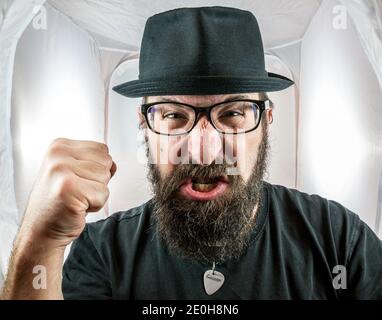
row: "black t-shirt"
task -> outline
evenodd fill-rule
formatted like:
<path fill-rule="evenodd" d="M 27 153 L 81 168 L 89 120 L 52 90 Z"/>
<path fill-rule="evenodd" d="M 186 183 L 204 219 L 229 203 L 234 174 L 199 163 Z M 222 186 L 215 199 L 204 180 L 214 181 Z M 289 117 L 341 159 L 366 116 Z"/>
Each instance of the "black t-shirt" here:
<path fill-rule="evenodd" d="M 382 242 L 359 217 L 335 201 L 328 200 L 316 195 L 309 195 L 296 190 L 264 182 L 262 190 L 262 206 L 258 213 L 250 244 L 239 260 L 227 262 L 216 266 L 216 270 L 224 274 L 226 280 L 220 290 L 210 296 L 206 294 L 203 283 L 203 274 L 213 266 L 181 258 L 169 251 L 165 243 L 157 236 L 151 201 L 125 212 L 116 213 L 104 220 L 88 224 L 81 235 L 73 244 L 63 269 L 63 294 L 66 299 L 382 299 Z"/>

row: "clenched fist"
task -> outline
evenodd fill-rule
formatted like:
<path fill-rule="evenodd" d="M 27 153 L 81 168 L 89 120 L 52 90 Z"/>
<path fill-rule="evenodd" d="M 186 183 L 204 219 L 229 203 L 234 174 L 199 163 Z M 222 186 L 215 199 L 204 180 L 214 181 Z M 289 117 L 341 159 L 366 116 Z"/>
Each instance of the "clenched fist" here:
<path fill-rule="evenodd" d="M 106 202 L 109 196 L 108 183 L 116 170 L 116 166 L 109 154 L 108 148 L 105 144 L 89 141 L 80 141 L 65 139 L 56 139 L 50 146 L 45 157 L 41 168 L 29 199 L 22 226 L 35 239 L 48 240 L 56 246 L 65 246 L 78 237 L 84 228 L 86 222 L 85 218 L 88 212 L 94 212 L 100 210 Z"/>

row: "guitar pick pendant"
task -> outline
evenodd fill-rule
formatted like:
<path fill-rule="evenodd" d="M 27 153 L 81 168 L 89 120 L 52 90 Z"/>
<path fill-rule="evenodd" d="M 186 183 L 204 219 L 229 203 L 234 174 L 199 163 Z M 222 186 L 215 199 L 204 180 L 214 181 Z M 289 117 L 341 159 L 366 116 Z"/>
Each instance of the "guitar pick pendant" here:
<path fill-rule="evenodd" d="M 208 295 L 212 295 L 220 289 L 224 283 L 225 278 L 223 274 L 220 272 L 215 270 L 215 263 L 213 263 L 213 267 L 212 270 L 207 270 L 204 274 L 204 286 L 205 290 Z"/>

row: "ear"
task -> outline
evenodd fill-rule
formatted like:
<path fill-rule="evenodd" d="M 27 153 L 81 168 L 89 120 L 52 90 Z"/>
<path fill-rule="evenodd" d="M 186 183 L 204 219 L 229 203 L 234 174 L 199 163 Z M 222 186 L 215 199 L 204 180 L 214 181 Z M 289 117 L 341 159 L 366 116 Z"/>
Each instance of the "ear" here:
<path fill-rule="evenodd" d="M 267 110 L 267 113 L 268 123 L 271 124 L 273 123 L 273 108 L 271 108 Z"/>
<path fill-rule="evenodd" d="M 148 142 L 147 126 L 145 117 L 144 116 L 141 112 L 139 107 L 138 106 L 137 112 L 139 124 L 139 129 L 142 130 L 143 130 L 144 138 L 145 141 Z"/>
<path fill-rule="evenodd" d="M 137 110 L 138 119 L 139 123 L 139 128 L 141 129 L 145 129 L 147 127 L 145 118 L 143 114 L 141 112 L 140 107 L 138 107 Z"/>

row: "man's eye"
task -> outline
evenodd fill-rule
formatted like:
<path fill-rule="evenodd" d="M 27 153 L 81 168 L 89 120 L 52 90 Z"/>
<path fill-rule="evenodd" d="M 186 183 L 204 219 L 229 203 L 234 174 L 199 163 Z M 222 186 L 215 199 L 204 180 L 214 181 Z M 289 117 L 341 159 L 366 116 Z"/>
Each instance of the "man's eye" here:
<path fill-rule="evenodd" d="M 231 111 L 227 111 L 223 113 L 223 114 L 219 116 L 221 117 L 229 117 L 244 116 L 244 112 L 237 110 L 229 110 Z"/>
<path fill-rule="evenodd" d="M 180 113 L 170 112 L 163 114 L 163 119 L 186 119 L 186 116 Z"/>

